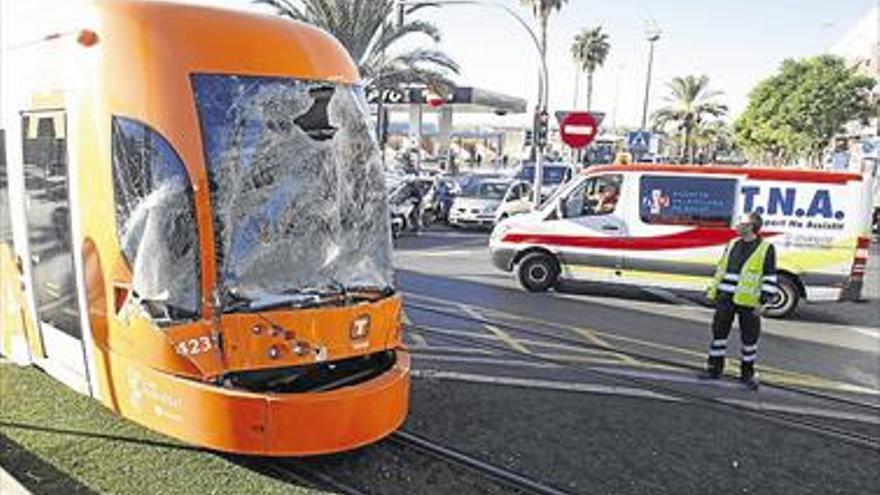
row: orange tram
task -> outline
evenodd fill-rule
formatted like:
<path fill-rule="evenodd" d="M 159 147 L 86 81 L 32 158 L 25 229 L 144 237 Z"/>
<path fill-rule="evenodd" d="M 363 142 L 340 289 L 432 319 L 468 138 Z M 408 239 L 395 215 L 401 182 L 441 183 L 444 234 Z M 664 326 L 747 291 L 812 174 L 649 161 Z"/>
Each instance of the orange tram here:
<path fill-rule="evenodd" d="M 378 440 L 398 428 L 408 412 L 410 357 L 401 344 L 402 301 L 393 288 L 390 234 L 384 177 L 356 67 L 338 41 L 314 27 L 275 17 L 159 2 L 107 0 L 79 10 L 66 28 L 5 52 L 18 84 L 4 85 L 3 126 L 6 134 L 0 193 L 3 223 L 0 233 L 2 354 L 18 363 L 33 364 L 127 418 L 171 437 L 219 451 L 272 456 L 310 455 L 351 449 Z"/>

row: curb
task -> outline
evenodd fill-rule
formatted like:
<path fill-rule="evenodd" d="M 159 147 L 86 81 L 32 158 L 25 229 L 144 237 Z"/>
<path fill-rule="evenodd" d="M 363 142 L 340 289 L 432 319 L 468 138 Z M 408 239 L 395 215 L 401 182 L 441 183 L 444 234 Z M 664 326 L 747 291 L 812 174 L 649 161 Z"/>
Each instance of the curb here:
<path fill-rule="evenodd" d="M 4 468 L 0 467 L 0 492 L 4 495 L 31 495 L 31 492 L 29 491 L 11 475 Z"/>

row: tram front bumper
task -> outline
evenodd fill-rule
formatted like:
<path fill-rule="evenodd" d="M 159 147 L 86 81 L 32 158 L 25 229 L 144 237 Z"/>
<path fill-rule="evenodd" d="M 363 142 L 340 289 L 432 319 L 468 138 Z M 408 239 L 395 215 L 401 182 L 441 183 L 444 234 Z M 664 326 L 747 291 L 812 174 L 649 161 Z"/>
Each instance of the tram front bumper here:
<path fill-rule="evenodd" d="M 272 456 L 306 456 L 350 450 L 379 440 L 399 428 L 407 415 L 410 384 L 410 354 L 404 349 L 395 349 L 396 362 L 382 374 L 358 384 L 322 392 L 260 394 L 208 384 L 163 373 L 117 355 L 112 355 L 113 365 L 108 367 L 113 376 L 112 386 L 105 383 L 101 392 L 104 403 L 126 417 L 156 431 L 198 446 L 231 453 Z"/>
<path fill-rule="evenodd" d="M 268 397 L 268 406 L 265 455 L 280 456 L 314 455 L 349 450 L 374 442 L 390 434 L 401 426 L 408 412 L 410 377 L 410 355 L 408 351 L 397 350 L 395 363 L 388 371 L 371 380 L 355 385 L 327 392 L 277 395 Z"/>

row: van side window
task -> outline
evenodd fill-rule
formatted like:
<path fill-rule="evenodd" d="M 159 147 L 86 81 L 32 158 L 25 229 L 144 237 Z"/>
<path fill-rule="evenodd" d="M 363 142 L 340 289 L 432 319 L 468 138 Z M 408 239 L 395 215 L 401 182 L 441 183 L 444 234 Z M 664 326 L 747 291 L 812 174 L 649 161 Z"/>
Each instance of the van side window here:
<path fill-rule="evenodd" d="M 645 175 L 640 178 L 640 216 L 643 223 L 658 225 L 691 225 L 722 228 L 729 227 L 733 218 L 736 192 L 736 179 L 728 178 L 681 176 L 659 176 Z"/>
<path fill-rule="evenodd" d="M 617 208 L 622 180 L 622 175 L 616 174 L 592 177 L 586 180 L 578 187 L 571 192 L 565 201 L 564 212 L 566 218 L 573 218 L 585 216 L 597 216 L 613 214 Z"/>
<path fill-rule="evenodd" d="M 112 150 L 113 182 L 117 232 L 121 249 L 132 270 L 133 277 L 132 290 L 143 302 L 143 306 L 159 325 L 191 320 L 199 316 L 200 302 L 200 259 L 193 189 L 187 172 L 180 158 L 168 142 L 157 132 L 144 124 L 130 119 L 114 116 L 112 122 Z"/>

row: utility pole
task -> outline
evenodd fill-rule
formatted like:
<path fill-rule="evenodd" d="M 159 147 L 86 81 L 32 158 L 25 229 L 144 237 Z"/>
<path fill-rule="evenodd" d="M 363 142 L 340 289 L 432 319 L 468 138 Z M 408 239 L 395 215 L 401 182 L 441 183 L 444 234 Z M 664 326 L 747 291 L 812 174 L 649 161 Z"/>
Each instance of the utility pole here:
<path fill-rule="evenodd" d="M 661 30 L 654 21 L 649 21 L 646 33 L 647 39 L 649 43 L 649 55 L 647 69 L 645 91 L 641 124 L 641 130 L 646 130 L 647 126 L 647 119 L 649 103 L 650 91 L 655 44 L 660 38 Z"/>

